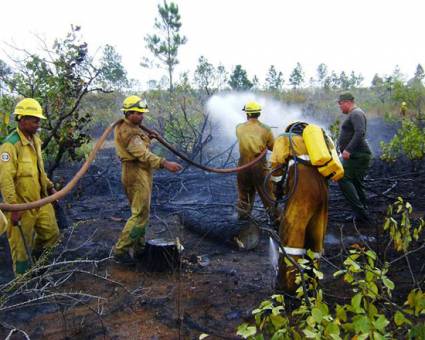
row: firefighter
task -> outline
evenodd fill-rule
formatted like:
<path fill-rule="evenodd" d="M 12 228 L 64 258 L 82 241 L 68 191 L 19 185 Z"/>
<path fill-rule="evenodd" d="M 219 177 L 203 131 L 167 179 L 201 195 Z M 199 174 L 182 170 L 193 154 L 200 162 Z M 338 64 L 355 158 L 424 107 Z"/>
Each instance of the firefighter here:
<path fill-rule="evenodd" d="M 179 163 L 169 161 L 152 153 L 149 148 L 151 139 L 140 127 L 145 113 L 149 112 L 147 105 L 140 97 L 132 95 L 125 99 L 121 110 L 125 116 L 121 124 L 116 126 L 114 133 L 116 152 L 122 163 L 122 182 L 131 207 L 131 216 L 127 221 L 115 246 L 113 251 L 115 260 L 119 263 L 127 265 L 134 264 L 134 258 L 140 258 L 143 254 L 145 243 L 145 234 L 149 221 L 149 216 L 151 199 L 153 170 L 164 168 L 171 172 L 181 171 L 182 167 Z M 134 254 L 129 254 L 131 250 Z"/>
<path fill-rule="evenodd" d="M 408 106 L 407 108 L 407 103 L 403 101 L 401 104 L 400 109 L 400 113 L 401 117 L 405 117 L 407 112 Z"/>
<path fill-rule="evenodd" d="M 348 220 L 356 220 L 359 222 L 371 223 L 372 220 L 369 214 L 366 194 L 365 194 L 363 181 L 371 164 L 372 156 L 371 150 L 366 139 L 367 121 L 366 115 L 361 109 L 356 106 L 354 97 L 351 93 L 347 92 L 339 96 L 338 102 L 341 112 L 347 116 L 341 125 L 337 146 L 342 158 L 342 164 L 344 168 L 344 177 L 338 183 L 342 192 L 352 209 L 352 216 L 348 216 Z"/>
<path fill-rule="evenodd" d="M 18 126 L 12 133 L 7 136 L 0 148 L 0 187 L 4 202 L 12 204 L 33 202 L 56 192 L 53 184 L 46 175 L 41 150 L 41 141 L 36 133 L 40 126 L 41 119 L 46 119 L 39 102 L 31 98 L 25 98 L 17 104 L 14 113 Z M 40 255 L 42 251 L 55 245 L 59 238 L 59 231 L 52 204 L 48 204 L 38 209 L 7 213 L 8 224 L 7 235 L 10 247 L 15 274 L 22 274 L 30 267 L 32 255 Z"/>
<path fill-rule="evenodd" d="M 270 128 L 258 120 L 261 113 L 261 106 L 257 102 L 249 101 L 242 109 L 246 114 L 247 121 L 236 126 L 236 134 L 239 144 L 239 148 L 240 156 L 238 165 L 241 166 L 255 159 L 264 149 L 273 150 L 274 137 Z M 263 188 L 264 180 L 269 170 L 268 165 L 265 158 L 252 167 L 237 174 L 238 199 L 237 206 L 237 210 L 239 219 L 249 219 L 255 199 L 257 191 L 272 221 L 276 222 L 278 215 L 273 203 L 268 200 Z M 272 185 L 268 182 L 268 191 L 270 194 Z"/>
<path fill-rule="evenodd" d="M 298 124 L 291 130 L 292 123 L 286 128 L 285 133 L 278 136 L 275 141 L 271 159 L 273 169 L 284 164 L 288 167 L 288 177 L 285 190 L 289 197 L 282 215 L 279 230 L 280 241 L 286 254 L 296 261 L 305 255 L 308 249 L 314 252 L 315 258 L 319 259 L 323 250 L 324 238 L 326 232 L 328 215 L 328 188 L 326 178 L 320 174 L 317 169 L 309 164 L 309 158 L 304 140 L 301 135 L 302 131 L 297 129 Z M 296 266 L 287 264 L 285 256 L 281 255 L 279 261 L 279 268 L 276 286 L 277 290 L 283 290 L 289 293 L 294 293 L 297 288 L 295 281 L 297 270 Z M 283 174 L 283 170 L 273 172 L 276 182 Z M 298 157 L 297 163 L 294 160 L 294 156 Z"/>

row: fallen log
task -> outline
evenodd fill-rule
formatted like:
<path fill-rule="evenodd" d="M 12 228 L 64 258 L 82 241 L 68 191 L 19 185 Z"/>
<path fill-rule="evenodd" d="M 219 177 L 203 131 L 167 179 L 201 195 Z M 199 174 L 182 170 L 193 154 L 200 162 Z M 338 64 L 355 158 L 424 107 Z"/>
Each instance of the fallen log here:
<path fill-rule="evenodd" d="M 196 233 L 206 238 L 221 242 L 224 242 L 241 250 L 249 250 L 253 249 L 258 245 L 260 237 L 260 231 L 258 226 L 249 220 L 239 220 L 235 217 L 223 215 L 213 215 L 195 211 L 185 211 L 183 212 L 179 212 L 180 221 L 187 229 Z"/>

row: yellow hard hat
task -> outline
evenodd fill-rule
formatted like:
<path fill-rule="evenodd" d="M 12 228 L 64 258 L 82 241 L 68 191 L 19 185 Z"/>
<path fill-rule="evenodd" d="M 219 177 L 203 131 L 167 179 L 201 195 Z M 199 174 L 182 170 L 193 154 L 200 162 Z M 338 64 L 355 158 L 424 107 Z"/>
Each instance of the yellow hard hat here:
<path fill-rule="evenodd" d="M 138 96 L 133 95 L 128 97 L 123 101 L 123 105 L 122 106 L 121 111 L 125 112 L 134 111 L 145 113 L 145 112 L 149 112 L 148 107 L 145 101 L 144 101 Z"/>
<path fill-rule="evenodd" d="M 18 103 L 15 108 L 14 115 L 23 116 L 30 116 L 37 117 L 42 119 L 46 119 L 46 118 L 43 114 L 41 106 L 38 101 L 32 98 L 25 98 Z"/>
<path fill-rule="evenodd" d="M 251 101 L 246 103 L 242 110 L 244 111 L 249 115 L 256 113 L 260 113 L 262 108 L 260 104 L 254 101 Z"/>
<path fill-rule="evenodd" d="M 402 102 L 401 104 L 402 106 L 406 106 L 408 104 L 406 102 Z"/>

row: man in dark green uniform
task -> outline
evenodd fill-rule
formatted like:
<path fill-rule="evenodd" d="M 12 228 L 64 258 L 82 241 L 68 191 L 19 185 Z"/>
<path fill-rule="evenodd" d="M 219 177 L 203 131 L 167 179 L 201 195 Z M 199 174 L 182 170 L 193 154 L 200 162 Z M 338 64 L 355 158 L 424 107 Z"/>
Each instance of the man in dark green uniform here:
<path fill-rule="evenodd" d="M 367 121 L 365 113 L 355 105 L 354 97 L 351 93 L 347 92 L 340 95 L 338 102 L 341 112 L 347 115 L 346 119 L 342 122 L 338 144 L 338 150 L 340 151 L 345 174 L 343 179 L 338 182 L 341 190 L 351 207 L 353 212 L 353 218 L 360 222 L 370 222 L 370 218 L 367 205 L 367 200 L 364 188 L 363 180 L 371 164 L 372 154 L 366 139 Z"/>

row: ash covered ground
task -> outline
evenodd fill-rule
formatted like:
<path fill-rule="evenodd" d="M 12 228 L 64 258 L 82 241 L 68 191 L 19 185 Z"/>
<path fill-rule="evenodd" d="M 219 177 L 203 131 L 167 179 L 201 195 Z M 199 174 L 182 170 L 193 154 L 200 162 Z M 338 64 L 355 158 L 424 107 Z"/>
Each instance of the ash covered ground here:
<path fill-rule="evenodd" d="M 188 168 L 177 176 L 161 171 L 155 174 L 150 226 L 146 238 L 179 239 L 184 246 L 180 265 L 168 272 L 149 272 L 142 263 L 130 269 L 117 264 L 110 258 L 111 250 L 130 212 L 120 181 L 120 165 L 111 147 L 103 150 L 90 170 L 70 196 L 62 204 L 73 227 L 63 230 L 62 242 L 53 255 L 58 265 L 46 268 L 24 284 L 3 288 L 3 292 L 16 290 L 19 294 L 8 294 L 7 304 L 3 304 L 0 316 L 0 336 L 7 336 L 13 328 L 19 329 L 11 338 L 21 339 L 26 332 L 31 339 L 197 339 L 201 333 L 211 334 L 211 338 L 236 339 L 236 327 L 242 322 L 252 320 L 251 311 L 273 293 L 275 271 L 269 236 L 264 231 L 255 250 L 241 251 L 232 246 L 189 231 L 180 223 L 179 212 L 193 211 L 208 215 L 212 222 L 216 217 L 235 215 L 236 176 L 212 174 Z M 423 165 L 400 161 L 391 166 L 376 159 L 366 181 L 371 210 L 378 223 L 372 227 L 356 226 L 343 220 L 350 211 L 336 185 L 330 184 L 330 207 L 325 259 L 320 266 L 325 275 L 322 284 L 326 298 L 337 303 L 350 299 L 350 294 L 332 274 L 341 263 L 344 250 L 353 243 L 366 244 L 377 250 L 389 241 L 381 227 L 386 208 L 399 194 L 412 203 L 416 216 L 424 216 L 425 173 Z M 413 287 L 404 262 L 390 275 L 400 287 L 396 294 L 402 301 L 407 290 Z M 7 284 L 12 275 L 7 243 L 3 235 L 0 246 L 3 255 L 0 260 L 2 284 Z M 261 203 L 256 201 L 253 220 L 260 226 L 267 227 L 267 218 Z M 412 258 L 415 274 L 423 278 L 423 268 L 420 260 L 425 251 L 418 251 Z M 58 170 L 57 176 L 67 179 L 73 175 L 78 167 Z"/>

